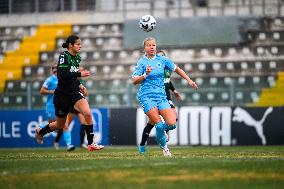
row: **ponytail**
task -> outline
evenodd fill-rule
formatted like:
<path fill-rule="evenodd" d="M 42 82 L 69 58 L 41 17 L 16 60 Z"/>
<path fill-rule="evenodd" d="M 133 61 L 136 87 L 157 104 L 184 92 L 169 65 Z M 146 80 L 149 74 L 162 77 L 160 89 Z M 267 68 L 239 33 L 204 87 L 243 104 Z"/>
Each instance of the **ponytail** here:
<path fill-rule="evenodd" d="M 68 48 L 68 45 L 65 41 L 62 45 L 63 48 Z"/>
<path fill-rule="evenodd" d="M 78 36 L 74 35 L 70 35 L 62 45 L 63 48 L 67 48 L 68 50 L 69 44 L 74 45 L 75 43 L 79 38 Z"/>

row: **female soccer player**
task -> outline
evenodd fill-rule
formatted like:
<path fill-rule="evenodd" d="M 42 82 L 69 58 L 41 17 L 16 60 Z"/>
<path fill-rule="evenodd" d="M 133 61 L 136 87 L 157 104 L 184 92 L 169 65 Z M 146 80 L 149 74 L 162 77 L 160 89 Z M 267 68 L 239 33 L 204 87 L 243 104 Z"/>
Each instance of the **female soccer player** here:
<path fill-rule="evenodd" d="M 183 78 L 187 80 L 189 85 L 195 89 L 198 88 L 197 84 L 189 78 L 183 70 L 177 66 L 169 59 L 165 57 L 156 54 L 156 40 L 153 38 L 146 38 L 143 42 L 145 54 L 142 58 L 140 58 L 134 71 L 132 77 L 133 84 L 141 84 L 137 94 L 137 97 L 145 113 L 151 121 L 155 124 L 156 132 L 156 139 L 163 151 L 164 156 L 172 156 L 166 144 L 166 139 L 164 131 L 171 128 L 175 127 L 176 122 L 176 118 L 175 114 L 172 110 L 168 101 L 165 93 L 164 80 L 164 72 L 165 68 L 169 69 L 170 71 L 174 71 Z M 160 115 L 164 118 L 165 123 L 161 121 Z"/>
<path fill-rule="evenodd" d="M 88 145 L 88 150 L 90 151 L 102 149 L 101 147 L 93 143 L 93 124 L 92 113 L 88 103 L 84 96 L 86 88 L 79 82 L 78 77 L 86 77 L 90 76 L 90 72 L 87 70 L 79 71 L 79 65 L 81 61 L 81 58 L 78 53 L 80 52 L 82 46 L 81 44 L 81 40 L 78 36 L 72 35 L 67 38 L 67 40 L 62 45 L 63 48 L 67 48 L 67 51 L 64 51 L 59 57 L 57 69 L 58 84 L 56 89 L 54 93 L 54 101 L 56 120 L 55 122 L 50 123 L 43 128 L 42 129 L 38 128 L 36 130 L 36 140 L 39 144 L 43 144 L 43 136 L 48 133 L 53 131 L 56 129 L 62 129 L 66 123 L 66 119 L 67 115 L 72 108 L 75 108 L 78 112 L 82 113 L 85 119 L 86 123 L 84 129 L 87 135 Z"/>
<path fill-rule="evenodd" d="M 47 78 L 44 82 L 40 90 L 40 93 L 43 95 L 47 95 L 46 108 L 46 113 L 48 120 L 49 123 L 53 122 L 56 120 L 54 104 L 53 103 L 54 96 L 54 92 L 57 86 L 58 81 L 57 76 L 57 63 L 55 64 L 53 64 L 51 68 L 52 75 Z M 58 130 L 57 135 L 54 140 L 54 146 L 57 150 L 59 148 L 59 144 L 58 143 L 61 136 L 63 135 L 64 140 L 67 146 L 67 151 L 71 151 L 75 149 L 75 146 L 71 144 L 71 133 L 69 129 L 68 130 L 68 125 L 63 128 L 63 132 L 62 130 Z"/>
<path fill-rule="evenodd" d="M 171 81 L 171 71 L 167 69 L 165 69 L 164 72 L 164 83 L 167 99 L 171 107 L 175 114 L 176 117 L 177 115 L 177 114 L 174 103 L 172 101 L 170 90 L 172 91 L 175 96 L 177 100 L 181 100 L 181 98 L 180 93 L 176 90 Z M 154 124 L 150 119 L 145 127 L 144 127 L 140 144 L 138 147 L 139 153 L 141 154 L 145 154 L 146 148 L 145 150 L 145 145 L 151 131 L 154 126 Z M 159 50 L 155 53 L 162 56 L 165 56 L 165 52 L 161 50 Z M 170 129 L 167 129 L 166 132 L 166 142 L 170 141 L 169 140 L 169 133 L 168 133 Z"/>

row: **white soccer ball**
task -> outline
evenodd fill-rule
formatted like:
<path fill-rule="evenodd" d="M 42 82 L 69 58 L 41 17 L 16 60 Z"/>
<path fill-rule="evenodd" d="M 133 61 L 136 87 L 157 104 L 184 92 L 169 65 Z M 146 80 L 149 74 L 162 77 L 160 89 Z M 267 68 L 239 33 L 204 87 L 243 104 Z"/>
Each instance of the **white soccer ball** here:
<path fill-rule="evenodd" d="M 154 17 L 150 15 L 144 15 L 139 21 L 139 25 L 141 29 L 147 32 L 149 32 L 153 30 L 156 26 L 156 21 Z"/>

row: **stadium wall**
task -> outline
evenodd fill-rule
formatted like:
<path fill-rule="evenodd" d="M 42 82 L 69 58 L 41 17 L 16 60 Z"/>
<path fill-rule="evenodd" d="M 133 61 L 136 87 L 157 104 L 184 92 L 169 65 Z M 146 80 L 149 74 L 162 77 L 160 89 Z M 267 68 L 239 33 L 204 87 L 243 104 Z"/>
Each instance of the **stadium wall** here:
<path fill-rule="evenodd" d="M 193 107 L 180 107 L 178 110 L 179 115 L 178 128 L 170 133 L 170 145 L 196 146 L 194 145 L 215 146 L 255 145 L 284 145 L 284 129 L 283 125 L 284 119 L 283 115 L 284 107 L 265 107 L 261 108 L 227 107 L 219 107 L 195 106 Z M 93 109 L 93 113 L 96 124 L 94 128 L 96 142 L 106 145 L 138 145 L 144 127 L 147 121 L 146 117 L 142 109 L 127 108 L 127 109 L 103 109 Z M 34 135 L 36 126 L 46 125 L 45 113 L 44 110 L 36 110 L 32 111 L 0 111 L 0 147 L 43 147 L 35 143 Z M 79 144 L 79 131 L 80 125 L 77 118 L 71 125 L 73 143 L 78 146 Z M 51 147 L 55 133 L 50 133 L 45 139 L 44 147 Z M 155 129 L 153 129 L 150 135 L 149 144 L 156 144 L 155 139 Z M 65 145 L 61 142 L 61 146 Z"/>
<path fill-rule="evenodd" d="M 108 13 L 92 12 L 77 12 L 75 13 L 68 12 L 64 13 L 52 13 L 30 14 L 26 14 L 0 15 L 0 26 L 2 27 L 17 26 L 30 26 L 42 24 L 60 24 L 64 23 L 81 24 L 99 24 L 104 23 L 102 24 L 113 23 L 122 23 L 123 21 L 123 17 L 121 13 L 115 12 Z"/>
<path fill-rule="evenodd" d="M 137 26 L 137 20 L 133 19 L 124 21 L 123 36 L 124 36 L 123 45 L 124 49 L 137 49 L 141 48 L 142 42 L 145 38 L 150 36 L 156 38 L 160 48 L 188 47 L 195 46 L 238 45 L 248 40 L 242 35 L 249 30 L 260 30 L 262 27 L 262 17 L 248 17 L 228 16 L 226 17 L 218 16 L 213 17 L 203 17 L 181 18 L 160 18 L 157 22 L 157 27 L 149 33 L 142 30 Z"/>

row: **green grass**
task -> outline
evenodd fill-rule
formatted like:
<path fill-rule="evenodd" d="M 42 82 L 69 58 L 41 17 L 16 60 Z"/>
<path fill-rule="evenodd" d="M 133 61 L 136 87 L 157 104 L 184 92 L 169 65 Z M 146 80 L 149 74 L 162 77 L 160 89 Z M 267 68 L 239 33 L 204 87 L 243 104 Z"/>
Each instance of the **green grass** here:
<path fill-rule="evenodd" d="M 137 153 L 136 147 L 107 147 L 103 150 L 99 151 L 91 152 L 81 149 L 77 149 L 73 152 L 67 152 L 63 149 L 57 151 L 51 148 L 17 149 L 0 149 L 0 189 L 19 188 L 39 189 L 52 188 L 82 188 L 86 189 L 93 188 L 99 189 L 108 188 L 134 189 L 135 188 L 161 188 L 166 189 L 170 188 L 179 189 L 197 189 L 201 188 L 208 189 L 242 189 L 246 188 L 253 189 L 280 189 L 284 188 L 284 146 L 250 146 L 248 147 L 170 147 L 173 157 L 169 158 L 163 157 L 161 150 L 156 147 L 149 147 L 147 155 L 142 156 Z"/>

